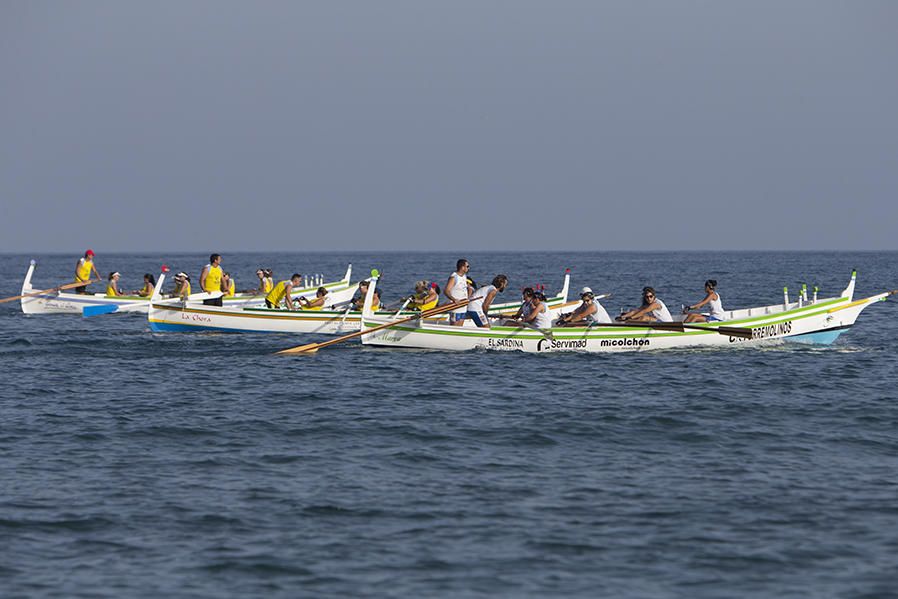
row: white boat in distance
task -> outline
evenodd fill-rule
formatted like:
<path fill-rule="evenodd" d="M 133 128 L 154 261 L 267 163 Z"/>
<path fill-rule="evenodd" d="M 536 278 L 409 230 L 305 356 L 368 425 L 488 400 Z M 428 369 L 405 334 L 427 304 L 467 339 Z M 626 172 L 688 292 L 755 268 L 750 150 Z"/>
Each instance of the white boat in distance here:
<path fill-rule="evenodd" d="M 238 308 L 209 306 L 194 302 L 174 303 L 154 297 L 150 303 L 148 319 L 150 329 L 155 332 L 187 332 L 191 331 L 238 332 L 264 332 L 321 334 L 336 335 L 358 331 L 361 327 L 361 311 L 351 310 L 339 306 L 351 298 L 357 288 L 357 283 L 348 289 L 350 295 L 344 298 L 345 291 L 329 293 L 326 308 L 321 310 L 290 310 L 261 307 L 246 307 Z M 553 318 L 564 312 L 572 310 L 581 302 L 567 302 L 570 280 L 570 272 L 566 270 L 561 292 L 546 300 Z M 517 311 L 521 302 L 508 302 L 492 305 L 488 313 L 493 316 Z M 377 313 L 395 318 L 414 315 L 415 311 L 397 310 L 383 310 Z M 435 317 L 447 320 L 447 315 Z M 472 322 L 467 322 L 465 326 L 474 326 Z"/>
<path fill-rule="evenodd" d="M 683 324 L 681 315 L 679 322 L 640 325 L 623 323 L 599 324 L 589 327 L 554 327 L 548 330 L 538 330 L 516 326 L 497 326 L 490 329 L 472 329 L 449 326 L 436 320 L 427 319 L 389 325 L 389 319 L 366 309 L 363 315 L 363 328 L 386 327 L 360 336 L 364 345 L 374 346 L 458 351 L 480 349 L 538 353 L 566 351 L 571 352 L 606 352 L 637 351 L 704 346 L 739 346 L 790 341 L 807 343 L 828 344 L 853 325 L 863 309 L 876 302 L 884 301 L 897 291 L 889 291 L 858 300 L 853 300 L 857 272 L 852 272 L 850 283 L 838 297 L 808 301 L 801 295 L 797 301 L 726 312 L 727 321 Z M 370 303 L 370 289 L 365 308 Z"/>
<path fill-rule="evenodd" d="M 147 313 L 150 305 L 150 297 L 130 296 L 107 297 L 105 293 L 81 294 L 65 291 L 50 291 L 21 298 L 21 309 L 26 314 L 84 314 L 84 308 L 102 306 L 109 307 L 110 311 Z M 304 295 L 314 296 L 318 287 L 322 286 L 333 292 L 349 288 L 352 267 L 350 263 L 343 278 L 337 281 L 329 282 L 296 290 L 290 295 L 297 297 Z M 265 295 L 239 293 L 232 297 L 223 297 L 223 305 L 230 307 L 264 305 Z M 21 294 L 28 295 L 42 290 L 33 288 L 32 279 L 37 263 L 32 259 L 23 283 Z M 189 301 L 200 302 L 213 296 L 207 293 L 197 293 L 190 296 Z M 161 289 L 164 276 L 160 275 L 156 288 Z"/>

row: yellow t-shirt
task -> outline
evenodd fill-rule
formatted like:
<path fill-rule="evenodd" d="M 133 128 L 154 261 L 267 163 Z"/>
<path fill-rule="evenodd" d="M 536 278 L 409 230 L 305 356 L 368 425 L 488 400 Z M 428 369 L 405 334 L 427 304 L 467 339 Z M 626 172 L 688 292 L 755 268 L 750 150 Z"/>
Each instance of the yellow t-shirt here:
<path fill-rule="evenodd" d="M 91 273 L 91 269 L 93 265 L 92 261 L 82 258 L 79 263 L 76 269 L 76 276 L 75 281 L 80 282 L 89 281 Z"/>
<path fill-rule="evenodd" d="M 283 280 L 273 287 L 266 297 L 266 300 L 274 306 L 278 306 L 284 298 L 286 294 L 286 286 L 292 282 L 288 280 Z"/>
<path fill-rule="evenodd" d="M 214 292 L 221 291 L 222 270 L 220 266 L 210 266 L 205 279 L 204 292 Z"/>

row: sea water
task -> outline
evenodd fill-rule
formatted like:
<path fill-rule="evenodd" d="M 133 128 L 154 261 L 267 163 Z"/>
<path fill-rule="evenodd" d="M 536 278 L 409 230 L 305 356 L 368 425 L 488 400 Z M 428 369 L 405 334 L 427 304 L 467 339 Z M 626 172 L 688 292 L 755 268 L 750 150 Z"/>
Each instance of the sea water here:
<path fill-rule="evenodd" d="M 402 351 L 366 348 L 353 341 L 303 357 L 274 357 L 273 351 L 319 339 L 294 335 L 149 333 L 145 314 L 115 314 L 86 319 L 72 315 L 24 316 L 17 302 L 0 305 L 0 591 L 3 597 L 251 597 L 341 596 L 886 597 L 898 588 L 897 302 L 874 303 L 834 345 L 686 350 L 605 355 Z M 858 267 L 857 298 L 898 287 L 898 253 L 481 253 L 471 252 L 471 276 L 483 285 L 502 272 L 512 280 L 501 301 L 518 299 L 520 287 L 544 284 L 549 295 L 559 290 L 565 268 L 572 268 L 572 300 L 582 286 L 614 295 L 603 303 L 612 315 L 637 304 L 642 286 L 652 285 L 671 309 L 701 300 L 704 279 L 715 278 L 726 309 L 780 303 L 785 285 L 794 299 L 801 282 L 820 286 L 820 297 L 838 295 Z M 378 267 L 386 303 L 392 302 L 422 278 L 444 285 L 460 255 L 440 253 L 223 254 L 223 267 L 236 277 L 238 289 L 256 287 L 255 269 L 272 267 L 277 281 L 297 272 L 339 279 L 350 261 L 356 277 Z M 139 289 L 145 272 L 157 274 L 162 263 L 191 274 L 195 289 L 207 255 L 97 255 L 99 272 L 121 271 L 125 289 Z M 36 258 L 35 289 L 69 282 L 77 256 L 0 255 L 0 297 L 18 294 L 29 260 Z"/>

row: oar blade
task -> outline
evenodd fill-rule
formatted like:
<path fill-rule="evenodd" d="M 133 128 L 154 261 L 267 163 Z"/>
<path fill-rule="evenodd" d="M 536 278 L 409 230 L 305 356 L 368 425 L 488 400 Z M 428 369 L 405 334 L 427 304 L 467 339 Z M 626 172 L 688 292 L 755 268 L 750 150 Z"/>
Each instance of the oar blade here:
<path fill-rule="evenodd" d="M 115 304 L 111 304 L 107 305 L 87 306 L 83 308 L 83 317 L 87 318 L 90 317 L 105 314 L 113 313 L 118 310 L 119 306 Z"/>
<path fill-rule="evenodd" d="M 308 355 L 316 353 L 321 344 L 317 343 L 311 343 L 282 350 L 275 352 L 275 355 L 281 355 L 304 354 Z"/>
<path fill-rule="evenodd" d="M 730 327 L 721 326 L 716 328 L 716 331 L 721 334 L 747 339 L 752 339 L 753 335 L 752 330 L 748 328 Z"/>

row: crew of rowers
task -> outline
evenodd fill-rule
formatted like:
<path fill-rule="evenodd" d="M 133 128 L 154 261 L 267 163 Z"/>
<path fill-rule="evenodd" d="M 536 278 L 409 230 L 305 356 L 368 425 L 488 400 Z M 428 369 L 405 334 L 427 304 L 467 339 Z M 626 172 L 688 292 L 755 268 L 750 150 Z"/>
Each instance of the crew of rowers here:
<path fill-rule="evenodd" d="M 638 323 L 643 322 L 674 322 L 671 313 L 652 287 L 643 288 L 641 306 L 624 312 L 613 320 L 590 287 L 583 287 L 580 294 L 581 304 L 572 312 L 564 314 L 553 321 L 547 298 L 541 290 L 528 287 L 522 290 L 522 304 L 515 314 L 492 317 L 506 325 L 521 325 L 544 329 L 554 326 L 569 327 L 579 327 L 618 322 Z M 465 320 L 471 320 L 477 327 L 490 328 L 490 319 L 487 315 L 496 296 L 508 287 L 507 275 L 500 274 L 494 277 L 490 284 L 478 287 L 469 276 L 470 264 L 466 259 L 458 259 L 455 271 L 448 277 L 444 293 L 450 303 L 460 303 L 467 299 L 467 305 L 460 306 L 449 313 L 449 323 L 458 326 L 463 325 Z M 684 307 L 685 323 L 723 321 L 725 317 L 720 296 L 716 291 L 717 281 L 709 278 L 704 285 L 705 297 L 696 304 Z M 439 297 L 439 286 L 420 280 L 416 285 L 414 294 L 408 300 L 407 307 L 424 311 L 436 307 Z M 694 312 L 706 306 L 710 309 L 708 314 Z M 364 298 L 364 294 L 357 302 L 356 308 L 361 309 Z"/>
<path fill-rule="evenodd" d="M 674 322 L 671 313 L 652 287 L 643 288 L 641 306 L 624 312 L 613 320 L 601 304 L 592 289 L 585 287 L 580 292 L 581 303 L 574 311 L 563 315 L 553 322 L 547 299 L 543 292 L 529 287 L 522 290 L 522 304 L 515 314 L 495 317 L 508 325 L 518 324 L 544 329 L 554 326 L 582 327 L 614 322 Z M 467 300 L 467 304 L 453 309 L 449 314 L 449 323 L 459 327 L 468 319 L 481 328 L 490 328 L 488 312 L 497 295 L 508 287 L 508 277 L 503 274 L 496 275 L 489 285 L 479 286 L 469 277 L 470 262 L 463 258 L 457 261 L 455 272 L 451 273 L 443 290 L 445 297 L 453 304 Z M 326 306 L 328 291 L 325 287 L 318 287 L 314 299 L 294 298 L 292 292 L 302 285 L 302 275 L 296 272 L 289 278 L 274 284 L 272 269 L 260 269 L 256 271 L 260 286 L 243 293 L 265 296 L 265 303 L 268 308 L 280 308 L 282 304 L 288 309 L 321 310 Z M 203 304 L 221 306 L 223 297 L 234 297 L 236 284 L 230 273 L 222 271 L 220 254 L 212 254 L 200 277 L 200 288 L 207 293 L 222 292 L 220 296 L 204 300 Z M 704 284 L 705 297 L 696 304 L 684 307 L 684 323 L 724 321 L 725 316 L 716 280 L 709 279 Z M 435 283 L 422 280 L 416 282 L 413 295 L 403 299 L 402 309 L 425 312 L 437 307 L 441 288 Z M 93 262 L 94 252 L 89 248 L 75 266 L 75 281 L 85 284 L 74 289 L 78 293 L 85 293 L 92 274 L 100 277 Z M 186 298 L 192 293 L 189 274 L 180 272 L 174 276 L 175 288 L 170 297 Z M 108 274 L 106 296 L 111 297 L 130 295 L 119 288 L 120 272 Z M 370 283 L 363 279 L 355 297 L 350 301 L 348 309 L 362 310 Z M 156 282 L 152 274 L 146 273 L 142 288 L 129 294 L 145 297 L 153 296 Z M 381 308 L 379 289 L 375 289 L 372 305 L 373 312 Z M 709 311 L 706 315 L 695 311 L 706 306 Z"/>

